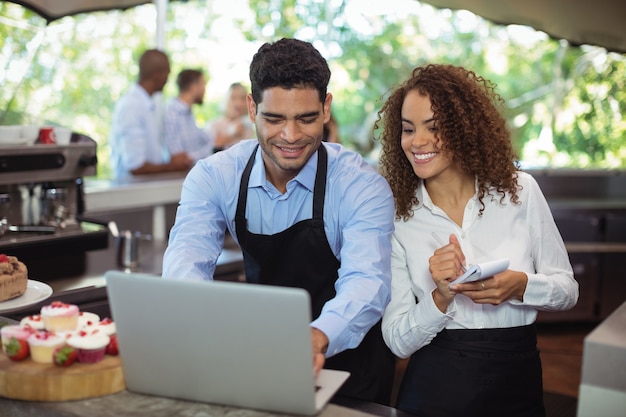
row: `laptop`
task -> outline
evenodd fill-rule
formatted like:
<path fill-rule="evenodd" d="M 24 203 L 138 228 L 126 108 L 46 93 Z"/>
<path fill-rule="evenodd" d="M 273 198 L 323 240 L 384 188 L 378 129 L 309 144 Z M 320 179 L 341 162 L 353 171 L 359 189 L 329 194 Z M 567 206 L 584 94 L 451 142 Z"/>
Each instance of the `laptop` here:
<path fill-rule="evenodd" d="M 310 299 L 308 293 L 302 289 L 233 282 L 201 282 L 164 279 L 151 275 L 110 271 L 105 274 L 112 317 L 116 324 L 121 362 L 127 390 L 140 393 L 215 404 L 293 414 L 310 415 L 319 413 L 348 377 L 348 372 L 323 369 L 316 379 L 313 374 L 310 322 Z"/>

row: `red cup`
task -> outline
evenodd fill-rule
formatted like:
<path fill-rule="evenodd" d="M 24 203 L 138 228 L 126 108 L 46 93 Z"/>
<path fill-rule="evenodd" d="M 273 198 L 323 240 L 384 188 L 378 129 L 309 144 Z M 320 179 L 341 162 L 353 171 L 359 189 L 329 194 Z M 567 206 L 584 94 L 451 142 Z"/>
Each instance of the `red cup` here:
<path fill-rule="evenodd" d="M 43 127 L 45 128 L 40 128 L 39 133 L 38 143 L 45 144 L 55 144 L 56 142 L 56 136 L 53 127 Z"/>

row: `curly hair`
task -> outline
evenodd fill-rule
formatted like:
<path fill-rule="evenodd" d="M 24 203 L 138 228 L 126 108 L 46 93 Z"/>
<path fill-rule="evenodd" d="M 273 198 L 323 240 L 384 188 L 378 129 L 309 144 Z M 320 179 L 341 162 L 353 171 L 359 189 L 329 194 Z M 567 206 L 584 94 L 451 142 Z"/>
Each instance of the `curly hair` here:
<path fill-rule="evenodd" d="M 312 44 L 300 40 L 284 38 L 274 43 L 264 43 L 253 57 L 250 67 L 251 92 L 254 100 L 257 104 L 262 102 L 262 94 L 267 88 L 278 87 L 287 89 L 298 88 L 312 88 L 317 89 L 321 103 L 325 101 L 329 81 L 331 73 L 327 63 L 320 53 Z"/>
<path fill-rule="evenodd" d="M 518 160 L 513 148 L 505 119 L 499 111 L 505 101 L 495 91 L 495 84 L 464 68 L 450 65 L 431 64 L 413 69 L 412 76 L 393 91 L 378 112 L 378 117 L 374 125 L 374 130 L 383 129 L 380 137 L 382 148 L 380 163 L 381 172 L 388 181 L 393 192 L 397 219 L 408 220 L 413 214 L 413 208 L 418 202 L 416 193 L 420 180 L 415 173 L 401 146 L 402 121 L 401 111 L 404 100 L 409 91 L 416 90 L 421 94 L 429 97 L 440 146 L 451 154 L 452 161 L 465 171 L 477 178 L 478 186 L 478 197 L 481 207 L 479 215 L 483 213 L 485 206 L 483 200 L 489 193 L 489 188 L 494 186 L 502 201 L 507 191 L 511 196 L 511 201 L 515 204 L 519 203 L 517 178 Z"/>

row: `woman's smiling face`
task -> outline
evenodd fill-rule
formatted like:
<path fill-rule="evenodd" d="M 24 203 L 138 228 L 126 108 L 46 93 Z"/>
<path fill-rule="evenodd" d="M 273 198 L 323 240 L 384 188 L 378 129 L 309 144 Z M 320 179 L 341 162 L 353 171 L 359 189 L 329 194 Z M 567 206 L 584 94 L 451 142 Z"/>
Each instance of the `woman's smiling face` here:
<path fill-rule="evenodd" d="M 431 107 L 431 102 L 428 96 L 420 94 L 417 90 L 410 90 L 404 99 L 401 111 L 402 123 L 401 146 L 415 173 L 420 178 L 427 179 L 438 175 L 443 172 L 453 163 L 444 150 L 437 146 L 442 142 L 436 135 L 436 125 L 434 119 L 434 113 Z"/>

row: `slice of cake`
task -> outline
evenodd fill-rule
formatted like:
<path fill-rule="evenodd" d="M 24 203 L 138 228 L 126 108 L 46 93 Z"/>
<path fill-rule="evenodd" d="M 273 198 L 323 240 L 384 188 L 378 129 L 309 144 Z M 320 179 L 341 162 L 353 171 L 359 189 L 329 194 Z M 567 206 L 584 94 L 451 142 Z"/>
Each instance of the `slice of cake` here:
<path fill-rule="evenodd" d="M 26 266 L 15 257 L 4 254 L 0 254 L 0 301 L 4 301 L 18 297 L 24 294 L 27 288 L 28 274 Z"/>

